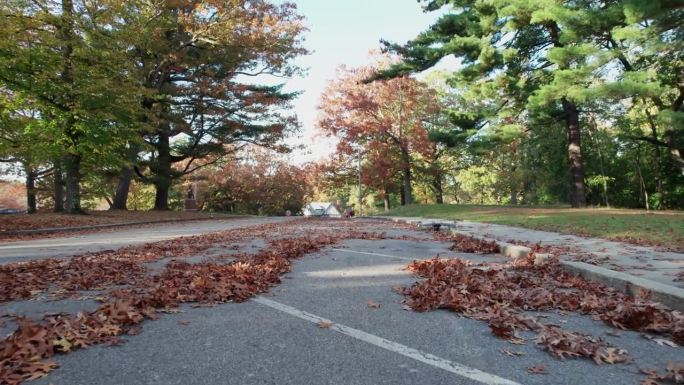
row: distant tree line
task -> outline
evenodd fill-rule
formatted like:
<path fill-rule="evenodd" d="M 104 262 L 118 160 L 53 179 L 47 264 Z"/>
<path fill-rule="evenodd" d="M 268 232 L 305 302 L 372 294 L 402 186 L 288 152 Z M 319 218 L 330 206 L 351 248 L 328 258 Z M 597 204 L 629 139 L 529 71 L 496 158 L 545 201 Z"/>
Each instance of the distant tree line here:
<path fill-rule="evenodd" d="M 362 196 L 386 208 L 393 195 L 400 204 L 417 201 L 521 204 L 568 203 L 574 207 L 597 205 L 659 209 L 684 207 L 684 9 L 679 1 L 664 0 L 563 1 L 559 0 L 432 0 L 422 2 L 426 11 L 440 10 L 444 14 L 424 32 L 406 44 L 382 43 L 387 57 L 366 68 L 344 69 L 322 97 L 320 125 L 324 132 L 340 138 L 339 153 L 320 169 L 328 193 L 351 197 L 358 192 L 353 159 L 362 159 Z M 455 71 L 432 75 L 419 81 L 415 74 L 428 70 L 447 57 L 456 58 Z"/>

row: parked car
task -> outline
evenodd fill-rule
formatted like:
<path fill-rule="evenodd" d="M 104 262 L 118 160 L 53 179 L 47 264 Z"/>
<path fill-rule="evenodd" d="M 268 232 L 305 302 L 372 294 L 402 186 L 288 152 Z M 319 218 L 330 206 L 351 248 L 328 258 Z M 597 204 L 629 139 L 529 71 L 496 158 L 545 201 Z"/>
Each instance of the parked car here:
<path fill-rule="evenodd" d="M 0 214 L 21 214 L 26 212 L 23 210 L 11 208 L 0 208 Z"/>

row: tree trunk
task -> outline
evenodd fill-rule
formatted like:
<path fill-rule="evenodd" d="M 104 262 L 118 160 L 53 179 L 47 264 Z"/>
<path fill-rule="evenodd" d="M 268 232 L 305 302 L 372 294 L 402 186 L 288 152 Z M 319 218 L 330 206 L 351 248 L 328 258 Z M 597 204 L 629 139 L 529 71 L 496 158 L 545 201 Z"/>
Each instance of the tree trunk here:
<path fill-rule="evenodd" d="M 529 203 L 537 205 L 539 200 L 538 198 L 537 187 L 536 175 L 533 173 L 530 180 L 530 196 Z M 526 203 L 528 202 L 523 202 Z"/>
<path fill-rule="evenodd" d="M 677 145 L 677 143 L 674 130 L 668 130 L 664 132 L 665 141 L 667 144 L 676 166 L 680 173 L 684 176 L 684 159 L 683 157 L 684 153 L 684 149 L 680 149 Z"/>
<path fill-rule="evenodd" d="M 413 204 L 411 183 L 412 179 L 410 161 L 410 155 L 407 148 L 401 148 L 402 156 L 402 160 L 404 164 L 403 169 L 403 181 L 404 201 L 403 205 L 409 205 Z"/>
<path fill-rule="evenodd" d="M 570 195 L 570 202 L 573 208 L 579 208 L 586 207 L 586 188 L 584 178 L 584 173 L 581 149 L 581 134 L 579 120 L 579 113 L 577 107 L 574 103 L 563 98 L 562 103 L 566 119 L 566 123 L 568 143 L 568 153 L 570 165 L 571 184 Z"/>
<path fill-rule="evenodd" d="M 603 194 L 604 200 L 606 207 L 610 207 L 608 192 L 608 188 L 607 177 L 605 170 L 603 153 L 601 150 L 601 144 L 598 139 L 598 126 L 594 118 L 592 118 L 594 134 L 592 135 L 590 130 L 590 138 L 594 137 L 593 138 L 594 144 L 596 147 L 599 158 L 599 163 L 600 171 L 602 178 L 603 190 Z"/>
<path fill-rule="evenodd" d="M 663 170 L 662 163 L 661 150 L 660 146 L 656 144 L 654 147 L 654 156 L 656 164 L 656 189 L 659 196 L 660 204 L 661 204 L 660 209 L 664 208 L 664 204 L 665 196 L 663 178 Z M 652 139 L 656 142 L 658 141 L 658 137 L 657 128 L 654 120 L 647 106 L 645 111 L 651 130 L 651 135 Z"/>
<path fill-rule="evenodd" d="M 529 151 L 523 151 L 523 153 L 526 158 L 526 164 L 528 164 L 530 172 L 527 174 L 529 179 L 527 184 L 529 193 L 529 199 L 527 196 L 523 197 L 524 201 L 523 204 L 538 204 L 537 179 L 537 165 L 538 159 L 537 155 L 536 138 L 534 132 L 530 131 L 529 144 Z"/>
<path fill-rule="evenodd" d="M 70 115 L 65 123 L 64 131 L 69 138 L 74 148 L 64 158 L 64 163 L 66 174 L 66 203 L 65 212 L 72 214 L 82 214 L 80 191 L 80 171 L 81 155 L 77 153 L 77 148 L 82 134 L 75 129 L 76 119 L 74 112 L 69 110 Z M 63 67 L 60 76 L 63 83 L 70 86 L 74 84 L 73 73 L 73 65 L 72 61 L 74 33 L 74 6 L 72 0 L 63 0 L 61 6 L 62 10 L 61 19 L 62 24 L 59 29 L 59 37 L 62 43 L 61 49 L 62 53 Z M 74 96 L 68 93 L 64 97 L 71 98 Z"/>
<path fill-rule="evenodd" d="M 81 156 L 76 154 L 70 154 L 65 157 L 66 181 L 66 203 L 65 212 L 69 214 L 82 214 L 84 213 L 81 206 L 80 181 L 80 170 Z"/>
<path fill-rule="evenodd" d="M 127 201 L 132 178 L 133 174 L 133 169 L 131 168 L 124 169 L 120 178 L 118 182 L 114 198 L 111 205 L 111 210 L 127 210 Z"/>
<path fill-rule="evenodd" d="M 434 174 L 433 183 L 433 188 L 435 196 L 435 200 L 436 204 L 444 204 L 443 195 L 442 173 L 438 172 Z"/>
<path fill-rule="evenodd" d="M 61 160 L 56 160 L 54 163 L 54 191 L 53 195 L 54 205 L 54 212 L 59 213 L 64 212 L 64 183 L 62 171 L 62 164 Z"/>
<path fill-rule="evenodd" d="M 387 212 L 391 209 L 390 204 L 390 198 L 389 193 L 385 190 L 383 193 L 384 211 Z"/>
<path fill-rule="evenodd" d="M 407 205 L 411 205 L 413 202 L 411 187 L 411 178 L 412 180 L 411 171 L 408 167 L 404 169 L 403 174 L 403 187 L 405 200 L 404 204 Z"/>
<path fill-rule="evenodd" d="M 577 208 L 586 207 L 586 188 L 584 180 L 584 174 L 581 150 L 581 134 L 579 120 L 579 113 L 577 107 L 574 103 L 563 97 L 561 101 L 566 121 L 567 136 L 568 142 L 568 151 L 570 166 L 570 202 L 573 208 Z M 546 25 L 554 46 L 559 48 L 564 46 L 560 39 L 560 28 L 554 21 Z M 560 69 L 566 69 L 566 66 L 560 66 Z"/>
<path fill-rule="evenodd" d="M 152 170 L 154 173 L 154 185 L 156 190 L 154 210 L 164 211 L 169 210 L 168 202 L 169 192 L 172 182 L 172 177 L 170 143 L 169 136 L 163 132 L 159 134 L 159 141 L 156 146 L 158 153 L 158 157 L 156 160 L 156 167 Z"/>
<path fill-rule="evenodd" d="M 518 193 L 517 188 L 517 184 L 515 180 L 515 172 L 517 168 L 517 167 L 513 166 L 511 171 L 511 175 L 510 196 L 510 204 L 513 205 L 517 205 L 517 197 Z"/>
<path fill-rule="evenodd" d="M 640 145 L 637 149 L 636 163 L 639 180 L 640 191 L 644 198 L 644 204 L 647 211 L 650 211 L 650 201 L 646 185 L 641 171 L 640 154 Z"/>
<path fill-rule="evenodd" d="M 27 211 L 29 214 L 33 214 L 37 212 L 36 195 L 35 180 L 36 182 L 37 175 L 36 170 L 28 168 L 24 171 L 26 171 L 26 183 L 27 205 Z"/>
<path fill-rule="evenodd" d="M 154 185 L 156 190 L 155 199 L 154 210 L 165 211 L 169 210 L 168 202 L 170 183 L 168 184 L 157 182 L 156 181 Z"/>
<path fill-rule="evenodd" d="M 133 166 L 138 159 L 139 147 L 135 145 L 131 144 L 127 152 L 127 159 L 129 163 L 129 167 L 124 168 L 119 179 L 113 200 L 111 205 L 111 209 L 118 210 L 127 210 L 127 202 L 132 179 L 134 174 L 134 170 Z"/>

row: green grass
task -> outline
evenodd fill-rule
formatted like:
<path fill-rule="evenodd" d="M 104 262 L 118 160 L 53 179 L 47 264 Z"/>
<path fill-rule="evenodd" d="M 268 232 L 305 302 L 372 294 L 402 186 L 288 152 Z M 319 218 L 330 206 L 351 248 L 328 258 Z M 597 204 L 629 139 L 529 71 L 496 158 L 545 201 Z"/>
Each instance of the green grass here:
<path fill-rule="evenodd" d="M 640 210 L 588 208 L 584 209 L 575 209 L 556 207 L 527 207 L 460 205 L 412 205 L 391 210 L 387 215 L 421 217 L 494 223 L 571 234 L 597 237 L 646 245 L 659 246 L 684 252 L 684 212 L 675 211 L 649 212 Z"/>

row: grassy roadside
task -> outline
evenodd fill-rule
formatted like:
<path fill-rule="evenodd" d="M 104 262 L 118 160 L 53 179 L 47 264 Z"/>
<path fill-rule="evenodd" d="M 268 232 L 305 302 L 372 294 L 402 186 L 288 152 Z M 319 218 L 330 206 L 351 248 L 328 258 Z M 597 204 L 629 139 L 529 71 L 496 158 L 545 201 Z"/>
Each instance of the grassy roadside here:
<path fill-rule="evenodd" d="M 684 252 L 684 212 L 677 211 L 651 212 L 640 210 L 590 208 L 586 209 L 578 209 L 547 207 L 525 207 L 462 205 L 414 205 L 395 209 L 385 215 L 423 217 L 492 223 L 571 234 L 597 237 L 645 245 L 658 246 Z"/>

